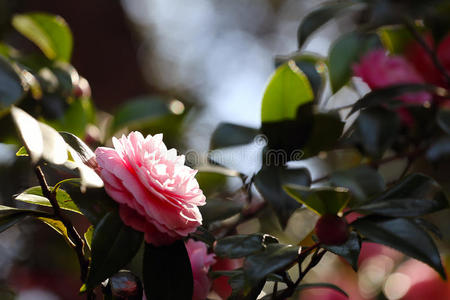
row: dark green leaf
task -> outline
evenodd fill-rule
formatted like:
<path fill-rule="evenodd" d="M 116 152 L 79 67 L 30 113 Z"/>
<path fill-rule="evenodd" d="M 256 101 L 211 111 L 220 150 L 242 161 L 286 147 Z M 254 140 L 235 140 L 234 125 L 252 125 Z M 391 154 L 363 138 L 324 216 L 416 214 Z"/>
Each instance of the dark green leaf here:
<path fill-rule="evenodd" d="M 49 59 L 56 60 L 69 61 L 71 56 L 73 41 L 71 32 L 65 21 L 61 17 L 44 13 L 27 13 L 27 14 L 14 15 L 12 22 L 14 28 L 36 44 Z"/>
<path fill-rule="evenodd" d="M 369 35 L 357 32 L 353 32 L 342 36 L 336 41 L 332 45 L 329 52 L 329 61 L 328 65 L 329 69 L 329 74 L 332 91 L 335 93 L 349 81 L 352 75 L 352 65 L 358 61 L 363 54 L 377 45 L 378 39 L 376 35 Z"/>
<path fill-rule="evenodd" d="M 11 207 L 0 205 L 0 233 L 7 229 L 19 222 L 23 220 L 26 216 L 41 217 L 48 217 L 51 215 L 45 212 L 23 209 L 18 209 Z"/>
<path fill-rule="evenodd" d="M 47 198 L 43 196 L 42 189 L 39 185 L 28 189 L 13 198 L 17 200 L 33 204 L 45 206 L 50 207 L 52 206 L 50 202 Z M 72 200 L 70 196 L 66 191 L 62 189 L 58 189 L 56 192 L 56 199 L 61 209 L 67 210 L 81 214 L 80 210 L 78 208 Z"/>
<path fill-rule="evenodd" d="M 209 224 L 215 221 L 223 220 L 231 217 L 241 212 L 243 208 L 244 204 L 236 201 L 223 199 L 216 199 L 208 198 L 206 205 L 199 207 L 200 211 L 202 215 L 204 224 Z"/>
<path fill-rule="evenodd" d="M 330 178 L 330 182 L 335 186 L 348 188 L 351 192 L 353 198 L 357 201 L 354 203 L 350 203 L 350 205 L 358 203 L 362 203 L 368 201 L 371 196 L 378 194 L 384 191 L 386 187 L 383 177 L 374 169 L 367 166 L 358 166 L 358 167 L 333 173 Z"/>
<path fill-rule="evenodd" d="M 58 233 L 63 236 L 66 241 L 71 247 L 75 247 L 75 245 L 68 235 L 67 229 L 63 222 L 59 220 L 52 218 L 38 217 L 37 219 L 39 220 L 53 229 Z"/>
<path fill-rule="evenodd" d="M 288 169 L 283 167 L 269 166 L 265 166 L 257 173 L 254 179 L 255 186 L 262 195 L 266 201 L 268 201 L 275 211 L 276 212 L 282 226 L 285 227 L 289 218 L 296 209 L 301 206 L 283 190 L 282 186 L 286 184 L 294 184 L 298 185 L 309 186 L 311 182 L 310 174 L 307 169 Z"/>
<path fill-rule="evenodd" d="M 251 143 L 256 136 L 260 131 L 257 129 L 230 123 L 220 123 L 213 133 L 211 138 L 210 145 L 210 149 L 213 150 L 215 149 L 245 144 Z"/>
<path fill-rule="evenodd" d="M 158 247 L 148 244 L 145 245 L 143 272 L 143 279 L 145 294 L 148 300 L 191 300 L 193 292 L 193 278 L 191 266 L 188 254 L 183 241 L 179 240 L 171 245 Z"/>
<path fill-rule="evenodd" d="M 131 127 L 133 128 L 146 125 L 147 124 L 159 120 L 168 116 L 183 113 L 184 109 L 184 105 L 176 99 L 178 106 L 183 107 L 180 109 L 174 109 L 170 102 L 164 100 L 158 97 L 141 97 L 128 101 L 122 106 L 118 110 L 115 114 L 112 126 L 112 133 L 124 127 Z"/>
<path fill-rule="evenodd" d="M 95 158 L 95 154 L 93 152 L 83 141 L 76 136 L 70 133 L 66 132 L 59 132 L 59 133 L 63 138 L 68 145 L 76 152 L 82 161 L 83 163 L 88 164 L 91 158 Z"/>
<path fill-rule="evenodd" d="M 353 106 L 348 116 L 361 109 L 379 105 L 384 103 L 388 103 L 389 101 L 405 94 L 411 93 L 424 92 L 422 91 L 436 92 L 436 88 L 432 86 L 424 84 L 399 84 L 397 85 L 392 85 L 387 87 L 374 90 L 368 93 L 358 100 Z"/>
<path fill-rule="evenodd" d="M 22 97 L 24 93 L 24 89 L 21 83 L 21 78 L 7 60 L 0 56 L 0 112 L 8 108 L 12 105 L 18 102 Z"/>
<path fill-rule="evenodd" d="M 47 125 L 36 120 L 23 110 L 16 107 L 12 107 L 11 110 L 12 117 L 24 144 L 34 163 L 38 162 L 41 158 L 54 164 L 63 164 L 68 159 L 66 144 L 63 139 L 54 129 Z"/>
<path fill-rule="evenodd" d="M 297 33 L 298 46 L 300 49 L 309 36 L 315 31 L 334 17 L 338 16 L 340 13 L 345 12 L 353 5 L 357 3 L 357 1 L 339 1 L 326 3 L 314 10 L 303 18 L 301 23 L 298 28 Z"/>
<path fill-rule="evenodd" d="M 426 155 L 427 159 L 433 162 L 435 162 L 439 161 L 439 160 L 450 156 L 450 137 L 443 137 L 432 144 L 428 150 L 427 149 Z"/>
<path fill-rule="evenodd" d="M 382 217 L 371 216 L 360 218 L 350 224 L 360 233 L 369 240 L 376 243 L 383 244 L 398 250 L 411 257 L 419 260 L 429 265 L 433 268 L 444 278 L 446 277 L 444 269 L 441 263 L 440 256 L 435 244 L 429 235 L 418 225 L 411 220 L 400 218 L 388 218 Z"/>
<path fill-rule="evenodd" d="M 438 112 L 437 117 L 437 121 L 439 125 L 446 133 L 450 135 L 450 109 L 442 109 Z"/>
<path fill-rule="evenodd" d="M 441 199 L 445 201 L 439 201 L 431 199 L 423 199 L 405 198 L 400 199 L 390 199 L 383 201 L 373 202 L 365 204 L 356 208 L 355 211 L 357 211 L 366 214 L 374 214 L 386 216 L 397 217 L 416 217 L 441 210 L 448 207 L 448 203 L 443 199 Z"/>
<path fill-rule="evenodd" d="M 282 270 L 296 260 L 299 253 L 299 247 L 297 246 L 278 244 L 269 244 L 264 251 L 258 252 L 247 257 L 244 263 L 244 271 L 251 283 L 256 283 L 264 279 L 268 275 L 277 271 Z"/>
<path fill-rule="evenodd" d="M 253 253 L 263 250 L 265 246 L 263 242 L 264 240 L 264 234 L 252 234 L 250 235 L 235 235 L 223 238 L 217 241 L 214 247 L 214 251 L 217 256 L 221 257 L 236 258 L 245 257 Z"/>
<path fill-rule="evenodd" d="M 289 62 L 279 67 L 272 76 L 267 86 L 263 97 L 261 111 L 261 118 L 262 122 L 272 122 L 288 120 L 294 120 L 297 114 L 297 110 L 299 106 L 312 101 L 314 97 L 311 87 L 307 78 L 303 73 L 296 65 L 294 61 L 289 61 Z"/>
<path fill-rule="evenodd" d="M 92 240 L 91 261 L 90 269 L 85 284 L 88 290 L 95 288 L 100 283 L 118 271 L 131 261 L 141 246 L 143 238 L 143 233 L 134 230 L 124 224 L 121 219 L 118 212 L 110 212 L 96 225 Z"/>
<path fill-rule="evenodd" d="M 200 187 L 207 198 L 215 193 L 223 191 L 229 178 L 239 176 L 239 173 L 235 171 L 221 167 L 215 166 L 209 166 L 200 168 L 199 167 L 196 177 Z"/>
<path fill-rule="evenodd" d="M 108 196 L 103 188 L 87 188 L 83 193 L 79 187 L 70 185 L 70 183 L 63 184 L 65 189 L 70 195 L 72 199 L 76 205 L 86 218 L 94 225 L 95 225 L 101 221 L 105 215 L 113 211 L 116 211 L 118 206 L 117 203 Z"/>
<path fill-rule="evenodd" d="M 195 239 L 203 242 L 209 246 L 212 247 L 216 239 L 215 239 L 214 235 L 202 226 L 199 226 L 195 232 L 190 234 L 189 236 Z"/>
<path fill-rule="evenodd" d="M 330 214 L 334 215 L 343 210 L 346 206 L 350 198 L 350 194 L 347 189 L 339 187 L 335 188 L 327 187 L 314 188 L 312 189 L 307 187 L 295 185 L 284 185 L 283 187 L 286 192 L 294 199 L 319 215 Z"/>
<path fill-rule="evenodd" d="M 357 233 L 351 231 L 349 238 L 344 244 L 340 245 L 322 245 L 322 247 L 333 253 L 342 257 L 350 264 L 356 272 L 358 268 L 358 259 L 361 248 L 361 241 Z"/>
<path fill-rule="evenodd" d="M 384 153 L 392 144 L 396 138 L 400 128 L 400 120 L 395 112 L 379 107 L 364 109 L 360 114 L 355 123 L 355 128 L 354 137 L 358 143 L 369 156 L 376 158 L 381 157 Z"/>

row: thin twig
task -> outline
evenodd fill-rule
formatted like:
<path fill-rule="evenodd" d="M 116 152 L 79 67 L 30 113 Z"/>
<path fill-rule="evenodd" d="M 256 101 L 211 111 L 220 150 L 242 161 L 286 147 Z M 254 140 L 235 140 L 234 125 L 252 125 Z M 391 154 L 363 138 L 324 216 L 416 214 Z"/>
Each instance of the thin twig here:
<path fill-rule="evenodd" d="M 82 282 L 85 282 L 88 270 L 89 264 L 88 260 L 85 259 L 84 252 L 84 243 L 82 239 L 69 219 L 63 214 L 62 215 L 61 209 L 57 201 L 55 192 L 51 191 L 47 183 L 44 175 L 40 166 L 36 166 L 35 171 L 42 190 L 43 195 L 49 200 L 53 209 L 54 213 L 54 217 L 62 222 L 66 228 L 69 239 L 73 242 L 72 246 L 76 253 L 80 266 L 80 278 Z M 93 293 L 88 291 L 87 295 L 87 299 L 94 299 Z"/>

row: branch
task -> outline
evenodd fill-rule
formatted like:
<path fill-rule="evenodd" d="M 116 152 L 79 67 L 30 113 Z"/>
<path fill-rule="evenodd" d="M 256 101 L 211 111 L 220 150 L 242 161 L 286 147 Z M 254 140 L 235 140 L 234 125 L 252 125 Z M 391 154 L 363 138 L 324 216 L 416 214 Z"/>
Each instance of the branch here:
<path fill-rule="evenodd" d="M 80 271 L 81 275 L 80 278 L 82 282 L 85 282 L 88 270 L 89 264 L 88 260 L 85 259 L 83 247 L 84 247 L 84 243 L 82 239 L 69 219 L 63 214 L 62 215 L 61 209 L 57 201 L 55 192 L 51 191 L 47 183 L 44 175 L 40 166 L 35 166 L 35 172 L 40 184 L 42 191 L 43 195 L 49 200 L 54 211 L 55 218 L 61 221 L 67 229 L 67 233 L 74 246 L 72 246 L 76 253 L 80 266 Z M 93 299 L 93 294 L 90 292 L 87 293 L 87 299 Z"/>

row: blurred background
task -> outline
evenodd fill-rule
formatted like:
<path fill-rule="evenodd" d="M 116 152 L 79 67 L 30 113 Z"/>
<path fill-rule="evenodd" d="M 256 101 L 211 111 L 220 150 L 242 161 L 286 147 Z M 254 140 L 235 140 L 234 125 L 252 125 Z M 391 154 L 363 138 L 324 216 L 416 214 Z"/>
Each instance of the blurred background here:
<path fill-rule="evenodd" d="M 187 110 L 185 129 L 181 136 L 168 134 L 169 144 L 183 151 L 194 150 L 201 153 L 208 150 L 210 136 L 219 122 L 227 121 L 257 128 L 260 126 L 260 105 L 265 86 L 275 66 L 275 56 L 293 53 L 297 48 L 296 32 L 302 16 L 322 2 L 317 0 L 260 0 L 256 3 L 250 0 L 198 0 L 194 1 L 174 0 L 100 0 L 92 1 L 18 0 L 0 0 L 0 34 L 2 39 L 18 49 L 33 49 L 33 45 L 10 27 L 11 15 L 22 12 L 41 11 L 61 15 L 70 26 L 74 39 L 74 49 L 71 63 L 90 84 L 93 102 L 97 109 L 112 114 L 129 100 L 148 95 L 155 95 L 174 101 L 173 109 Z M 82 299 L 76 295 L 79 288 L 78 268 L 75 257 L 61 237 L 36 222 L 28 221 L 0 234 L 0 286 L 4 287 L 0 299 L 5 299 L 13 289 L 19 300 Z M 374 246 L 368 250 L 367 258 L 382 255 L 372 263 L 358 278 L 349 267 L 333 257 L 328 257 L 328 267 L 312 275 L 314 279 L 319 278 L 341 284 L 343 289 L 349 289 L 354 299 L 400 299 L 396 286 L 404 286 L 396 282 L 402 275 L 391 277 L 387 293 L 377 296 L 386 285 L 396 263 L 404 258 L 397 252 Z M 32 185 L 24 174 L 28 162 L 16 160 L 14 148 L 1 144 L 0 157 L 1 204 L 11 202 L 10 197 Z M 326 55 L 332 39 L 340 32 L 349 30 L 351 22 L 347 19 L 329 22 L 309 41 L 305 49 L 319 55 Z M 340 295 L 323 296 L 308 294 L 305 299 L 339 299 Z M 238 166 L 249 173 L 257 168 L 251 165 L 256 159 L 248 159 L 250 165 Z M 355 100 L 357 96 L 344 91 L 342 102 Z M 246 155 L 258 155 L 258 151 L 246 149 Z M 186 105 L 181 108 L 176 105 L 178 99 Z M 79 220 L 81 228 L 88 226 Z M 340 277 L 329 270 L 345 275 Z"/>

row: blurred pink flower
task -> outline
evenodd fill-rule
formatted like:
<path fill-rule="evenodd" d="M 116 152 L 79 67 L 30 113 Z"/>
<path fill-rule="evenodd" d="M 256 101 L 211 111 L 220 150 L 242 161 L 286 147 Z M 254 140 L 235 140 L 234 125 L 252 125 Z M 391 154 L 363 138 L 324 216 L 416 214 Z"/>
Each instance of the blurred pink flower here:
<path fill-rule="evenodd" d="M 388 56 L 384 49 L 378 49 L 369 52 L 363 56 L 358 64 L 353 65 L 353 71 L 356 76 L 361 77 L 363 81 L 367 83 L 370 88 L 374 90 L 398 84 L 416 83 L 425 83 L 424 79 L 421 75 L 405 58 L 398 56 Z M 430 100 L 431 100 L 431 95 L 426 92 L 417 92 L 402 95 L 399 99 L 406 103 L 412 103 L 421 104 Z"/>
<path fill-rule="evenodd" d="M 120 215 L 124 223 L 136 230 L 144 232 L 146 241 L 157 246 L 169 244 L 194 231 L 201 223 L 202 217 L 197 206 L 205 205 L 205 198 L 195 178 L 196 171 L 184 165 L 185 159 L 183 155 L 178 156 L 175 149 L 168 150 L 162 140 L 162 134 L 148 135 L 145 139 L 140 132 L 131 132 L 127 137 L 123 136 L 119 139 L 113 138 L 114 148 L 98 147 L 95 152 L 99 168 L 97 170 L 104 182 L 106 192 L 116 201 L 120 204 Z"/>
<path fill-rule="evenodd" d="M 213 285 L 213 290 L 223 299 L 228 299 L 231 295 L 232 289 L 229 283 L 229 276 L 221 276 L 214 280 Z M 212 267 L 213 271 L 228 271 L 237 269 L 243 266 L 243 259 L 233 259 L 221 258 L 223 259 L 218 259 L 216 263 Z"/>
<path fill-rule="evenodd" d="M 192 299 L 195 300 L 205 300 L 211 288 L 212 282 L 208 276 L 208 272 L 210 268 L 210 266 L 216 262 L 214 254 L 208 254 L 206 245 L 204 243 L 195 241 L 189 239 L 186 244 L 186 248 L 190 259 L 194 282 L 194 291 Z"/>

